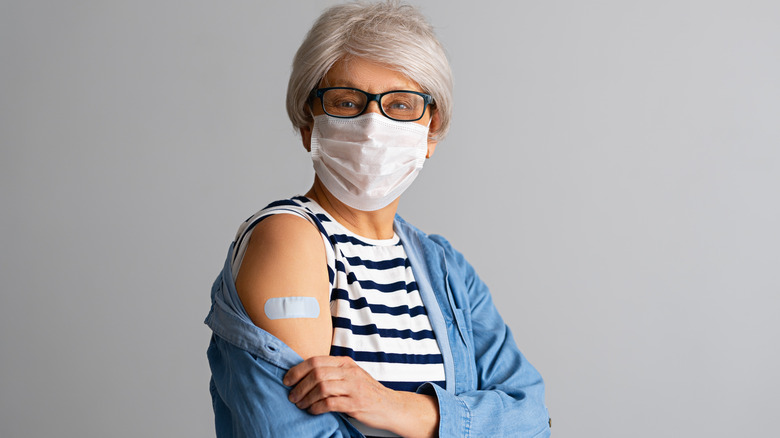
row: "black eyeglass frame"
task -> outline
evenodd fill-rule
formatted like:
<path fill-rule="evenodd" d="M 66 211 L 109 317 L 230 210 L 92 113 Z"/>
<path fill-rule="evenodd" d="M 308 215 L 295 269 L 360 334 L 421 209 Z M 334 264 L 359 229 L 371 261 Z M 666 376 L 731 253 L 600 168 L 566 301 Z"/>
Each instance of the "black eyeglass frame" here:
<path fill-rule="evenodd" d="M 431 95 L 420 92 L 409 90 L 393 90 L 377 94 L 373 94 L 356 88 L 348 87 L 327 87 L 312 90 L 312 97 L 316 97 L 320 100 L 323 112 L 327 115 L 331 117 L 346 119 L 357 117 L 364 114 L 370 103 L 374 100 L 377 104 L 383 116 L 395 121 L 408 122 L 418 121 L 423 118 L 429 105 L 434 104 L 434 100 Z M 326 109 L 322 98 L 325 92 L 334 89 L 351 90 L 363 93 L 367 98 L 365 106 L 360 113 L 350 116 L 341 116 L 328 113 Z M 420 117 L 413 119 L 397 119 L 392 117 L 385 113 L 384 109 L 381 104 L 381 100 L 383 96 L 399 92 L 416 94 L 424 99 L 424 106 Z"/>

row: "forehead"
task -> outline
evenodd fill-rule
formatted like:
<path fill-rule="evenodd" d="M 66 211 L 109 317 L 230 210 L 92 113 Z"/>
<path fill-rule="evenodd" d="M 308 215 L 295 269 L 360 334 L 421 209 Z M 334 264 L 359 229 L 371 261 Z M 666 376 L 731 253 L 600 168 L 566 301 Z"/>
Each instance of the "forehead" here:
<path fill-rule="evenodd" d="M 372 93 L 380 93 L 393 90 L 403 90 L 422 91 L 419 85 L 403 74 L 383 64 L 357 57 L 339 59 L 330 69 L 321 82 L 320 86 L 340 86 L 357 88 Z"/>

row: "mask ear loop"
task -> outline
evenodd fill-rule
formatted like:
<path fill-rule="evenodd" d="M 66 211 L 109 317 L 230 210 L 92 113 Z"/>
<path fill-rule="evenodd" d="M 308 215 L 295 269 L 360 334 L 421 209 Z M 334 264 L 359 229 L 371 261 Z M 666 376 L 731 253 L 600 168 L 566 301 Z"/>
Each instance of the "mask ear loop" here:
<path fill-rule="evenodd" d="M 438 140 L 435 135 L 431 135 L 431 131 L 430 127 L 434 118 L 435 114 L 432 109 L 430 110 L 429 110 L 431 115 L 427 124 L 428 133 L 427 137 L 426 146 L 426 150 L 425 159 L 430 159 L 432 154 L 429 152 L 428 147 L 428 143 L 432 140 L 438 142 Z"/>
<path fill-rule="evenodd" d="M 434 118 L 434 114 L 435 113 L 431 112 L 431 116 L 426 126 L 428 130 L 428 134 L 427 136 L 428 140 L 436 140 L 435 136 L 431 134 L 430 126 L 431 126 L 433 118 Z"/>

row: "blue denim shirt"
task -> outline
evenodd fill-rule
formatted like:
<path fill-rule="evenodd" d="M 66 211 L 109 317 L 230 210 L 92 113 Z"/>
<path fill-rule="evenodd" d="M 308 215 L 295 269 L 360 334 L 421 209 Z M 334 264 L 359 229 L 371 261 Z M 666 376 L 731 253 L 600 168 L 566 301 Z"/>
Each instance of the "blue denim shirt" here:
<path fill-rule="evenodd" d="M 548 414 L 544 401 L 544 384 L 540 375 L 517 348 L 510 331 L 495 308 L 488 289 L 465 259 L 443 237 L 425 234 L 396 215 L 394 227 L 405 248 L 433 329 L 444 359 L 446 389 L 430 383 L 422 384 L 416 392 L 436 396 L 440 414 L 439 437 L 549 437 Z M 211 289 L 212 305 L 205 322 L 213 331 L 208 357 L 212 372 L 210 385 L 218 437 L 363 437 L 342 414 L 330 413 L 315 416 L 299 409 L 287 399 L 289 389 L 281 381 L 288 369 L 302 361 L 300 356 L 274 336 L 254 325 L 239 300 L 231 270 L 232 244 L 225 265 Z"/>

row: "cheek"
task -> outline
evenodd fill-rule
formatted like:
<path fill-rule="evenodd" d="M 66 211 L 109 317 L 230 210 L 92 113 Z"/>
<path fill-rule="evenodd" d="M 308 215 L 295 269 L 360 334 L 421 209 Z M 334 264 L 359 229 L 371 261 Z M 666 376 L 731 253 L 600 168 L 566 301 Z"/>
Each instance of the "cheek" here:
<path fill-rule="evenodd" d="M 308 106 L 309 109 L 314 116 L 325 114 L 322 108 L 322 103 L 319 99 L 315 98 L 316 99 L 312 100 Z"/>

